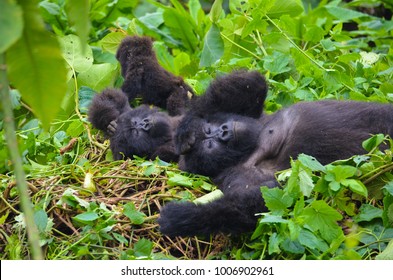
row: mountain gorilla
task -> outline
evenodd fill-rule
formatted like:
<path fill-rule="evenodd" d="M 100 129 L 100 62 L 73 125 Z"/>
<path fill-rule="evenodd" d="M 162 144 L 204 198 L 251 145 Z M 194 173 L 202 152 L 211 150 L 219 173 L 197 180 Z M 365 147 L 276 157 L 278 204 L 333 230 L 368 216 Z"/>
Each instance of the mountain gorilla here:
<path fill-rule="evenodd" d="M 170 116 L 164 112 L 159 112 L 157 107 L 152 108 L 143 105 L 135 109 L 131 109 L 126 96 L 121 90 L 111 89 L 106 89 L 101 94 L 95 95 L 89 108 L 88 118 L 95 128 L 99 129 L 105 133 L 110 139 L 110 146 L 115 160 L 126 158 L 131 158 L 135 155 L 152 159 L 158 156 L 161 160 L 176 162 L 178 161 L 179 154 L 174 146 L 174 137 L 175 131 L 183 115 L 175 116 Z M 204 108 L 219 107 L 222 111 L 244 113 L 255 116 L 259 116 L 262 111 L 262 106 L 266 90 L 264 78 L 257 72 L 248 72 L 243 70 L 241 71 L 236 71 L 227 76 L 218 78 L 212 82 L 205 94 L 203 99 L 198 100 L 194 99 L 195 106 L 200 108 L 201 112 Z M 234 105 L 225 101 L 233 95 L 242 93 L 242 102 Z"/>
<path fill-rule="evenodd" d="M 152 41 L 149 37 L 129 36 L 123 39 L 117 50 L 116 57 L 121 65 L 121 72 L 124 79 L 122 89 L 127 95 L 130 102 L 139 96 L 142 96 L 142 103 L 156 106 L 167 110 L 169 114 L 173 116 L 182 114 L 188 106 L 189 100 L 193 97 L 194 93 L 191 87 L 185 83 L 182 78 L 167 71 L 158 63 L 156 55 L 152 48 Z"/>
<path fill-rule="evenodd" d="M 133 155 L 154 159 L 158 156 L 161 159 L 169 162 L 178 160 L 178 154 L 175 150 L 174 143 L 174 132 L 181 118 L 180 116 L 170 116 L 164 112 L 160 112 L 158 108 L 142 105 L 133 110 L 130 106 L 127 97 L 121 90 L 111 89 L 107 89 L 94 97 L 88 112 L 88 118 L 94 127 L 104 132 L 110 138 L 110 146 L 115 160 L 119 160 L 123 158 L 133 158 Z"/>
<path fill-rule="evenodd" d="M 272 187 L 277 185 L 274 176 L 275 172 L 290 168 L 290 158 L 296 158 L 301 152 L 313 156 L 324 165 L 333 161 L 364 153 L 361 143 L 373 134 L 381 133 L 393 136 L 393 105 L 344 101 L 319 101 L 317 102 L 301 102 L 270 115 L 262 114 L 258 119 L 248 111 L 232 113 L 210 105 L 205 101 L 205 109 L 194 105 L 183 118 L 177 129 L 175 142 L 180 154 L 179 167 L 183 170 L 210 176 L 223 192 L 224 196 L 210 203 L 198 205 L 188 202 L 181 203 L 173 202 L 169 203 L 162 208 L 158 222 L 162 233 L 171 236 L 183 236 L 206 235 L 219 232 L 237 234 L 255 229 L 257 218 L 255 214 L 267 211 L 260 192 L 260 186 Z M 237 104 L 244 101 L 240 92 L 227 97 L 226 104 Z M 247 100 L 251 104 L 257 101 Z M 203 102 L 203 97 L 197 102 Z"/>

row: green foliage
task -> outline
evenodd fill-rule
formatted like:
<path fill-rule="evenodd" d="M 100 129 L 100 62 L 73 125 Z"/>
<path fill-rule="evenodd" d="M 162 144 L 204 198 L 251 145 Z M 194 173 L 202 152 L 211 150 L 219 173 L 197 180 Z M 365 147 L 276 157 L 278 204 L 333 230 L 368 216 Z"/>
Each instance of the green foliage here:
<path fill-rule="evenodd" d="M 17 129 L 16 133 L 24 167 L 33 189 L 34 217 L 39 233 L 41 245 L 45 246 L 48 259 L 147 259 L 172 258 L 170 248 L 193 244 L 198 250 L 188 248 L 180 252 L 199 252 L 190 258 L 285 259 L 387 259 L 392 257 L 393 211 L 392 140 L 382 135 L 375 135 L 362 144 L 368 154 L 337 162 L 324 166 L 308 155 L 302 155 L 291 161 L 291 168 L 276 175 L 283 185 L 282 189 L 261 188 L 269 212 L 262 214 L 256 231 L 215 255 L 203 254 L 197 241 L 164 244 L 156 230 L 157 206 L 173 198 L 180 200 L 200 198 L 195 203 L 205 203 L 212 198 L 204 195 L 214 189 L 207 178 L 184 173 L 158 159 L 154 161 L 106 162 L 111 156 L 108 145 L 86 121 L 87 109 L 94 94 L 106 87 L 119 87 L 122 82 L 118 63 L 114 55 L 121 40 L 128 35 L 147 35 L 154 38 L 154 49 L 162 66 L 177 75 L 181 75 L 201 95 L 215 76 L 240 68 L 256 69 L 266 76 L 271 88 L 264 108 L 271 112 L 299 101 L 327 99 L 393 102 L 393 55 L 392 50 L 393 22 L 378 15 L 370 15 L 366 12 L 392 8 L 377 1 L 313 1 L 311 6 L 300 0 L 274 1 L 255 0 L 251 1 L 230 0 L 228 8 L 221 5 L 225 1 L 216 0 L 210 10 L 203 8 L 198 0 L 183 1 L 171 0 L 166 4 L 156 1 L 103 0 L 81 1 L 71 0 L 7 1 L 0 3 L 0 53 L 5 53 Z M 5 141 L 0 141 L 0 190 L 9 205 L 2 204 L 1 223 L 12 224 L 12 230 L 4 232 L 0 245 L 5 259 L 27 258 L 30 254 L 25 245 L 25 229 L 21 214 L 11 208 L 18 195 L 12 187 L 14 178 Z M 220 196 L 220 192 L 213 192 L 213 199 Z M 0 138 L 4 139 L 4 132 L 0 129 Z M 176 256 L 191 257 L 177 252 Z"/>

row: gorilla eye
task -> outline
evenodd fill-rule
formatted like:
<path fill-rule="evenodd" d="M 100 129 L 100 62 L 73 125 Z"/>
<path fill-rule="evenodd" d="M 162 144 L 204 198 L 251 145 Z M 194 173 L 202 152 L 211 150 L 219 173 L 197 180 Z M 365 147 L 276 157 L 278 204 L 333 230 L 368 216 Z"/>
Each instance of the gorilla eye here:
<path fill-rule="evenodd" d="M 206 135 L 210 135 L 212 133 L 211 128 L 209 125 L 205 125 L 203 129 L 203 130 Z"/>

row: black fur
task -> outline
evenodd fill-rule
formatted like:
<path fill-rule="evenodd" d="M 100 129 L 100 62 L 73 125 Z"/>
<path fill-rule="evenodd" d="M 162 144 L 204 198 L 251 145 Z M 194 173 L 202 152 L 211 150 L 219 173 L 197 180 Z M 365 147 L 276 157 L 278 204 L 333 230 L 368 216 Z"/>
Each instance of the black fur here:
<path fill-rule="evenodd" d="M 159 222 L 161 231 L 168 236 L 182 236 L 203 235 L 220 232 L 236 234 L 254 229 L 257 219 L 255 214 L 266 210 L 259 188 L 262 184 L 271 187 L 277 185 L 274 175 L 276 171 L 290 168 L 290 158 L 296 158 L 301 152 L 313 156 L 323 164 L 365 152 L 360 144 L 372 134 L 382 133 L 393 136 L 393 105 L 344 101 L 319 101 L 299 103 L 270 115 L 263 115 L 258 119 L 228 113 L 225 109 L 221 113 L 217 107 L 209 114 L 202 116 L 192 111 L 186 115 L 177 130 L 176 144 L 181 154 L 179 161 L 180 168 L 187 171 L 211 176 L 213 180 L 224 193 L 224 197 L 205 205 L 168 203 L 162 210 Z M 231 99 L 235 102 L 236 96 Z"/>
<path fill-rule="evenodd" d="M 152 41 L 149 37 L 127 36 L 121 43 L 117 51 L 116 57 L 121 65 L 121 71 L 124 78 L 124 83 L 121 88 L 127 95 L 130 102 L 137 97 L 142 97 L 142 103 L 156 106 L 167 110 L 169 114 L 173 116 L 182 114 L 189 105 L 189 100 L 194 94 L 192 88 L 184 82 L 182 78 L 167 71 L 158 63 L 156 56 L 152 48 Z"/>
<path fill-rule="evenodd" d="M 110 139 L 110 146 L 115 160 L 126 158 L 133 158 L 133 155 L 154 159 L 158 156 L 161 160 L 169 161 L 178 161 L 178 155 L 175 149 L 173 140 L 175 128 L 180 121 L 180 117 L 170 117 L 165 113 L 160 111 L 155 107 L 151 108 L 145 104 L 133 110 L 129 105 L 127 98 L 122 91 L 114 89 L 106 89 L 102 93 L 95 96 L 89 109 L 88 116 L 89 121 L 98 129 L 103 130 Z"/>

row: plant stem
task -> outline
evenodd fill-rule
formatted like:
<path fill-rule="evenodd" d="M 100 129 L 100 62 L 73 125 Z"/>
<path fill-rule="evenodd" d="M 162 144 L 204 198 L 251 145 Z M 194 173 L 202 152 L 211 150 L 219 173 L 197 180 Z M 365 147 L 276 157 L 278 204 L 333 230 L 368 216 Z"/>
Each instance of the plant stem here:
<path fill-rule="evenodd" d="M 13 164 L 16 183 L 19 193 L 21 210 L 24 214 L 28 239 L 31 249 L 31 254 L 33 259 L 43 259 L 43 254 L 39 242 L 39 235 L 34 219 L 34 214 L 31 200 L 29 196 L 28 189 L 22 162 L 19 152 L 16 135 L 12 105 L 9 93 L 9 85 L 6 73 L 5 54 L 0 52 L 0 99 L 2 102 L 2 110 L 4 114 L 4 124 L 5 136 L 10 155 L 11 160 Z"/>

